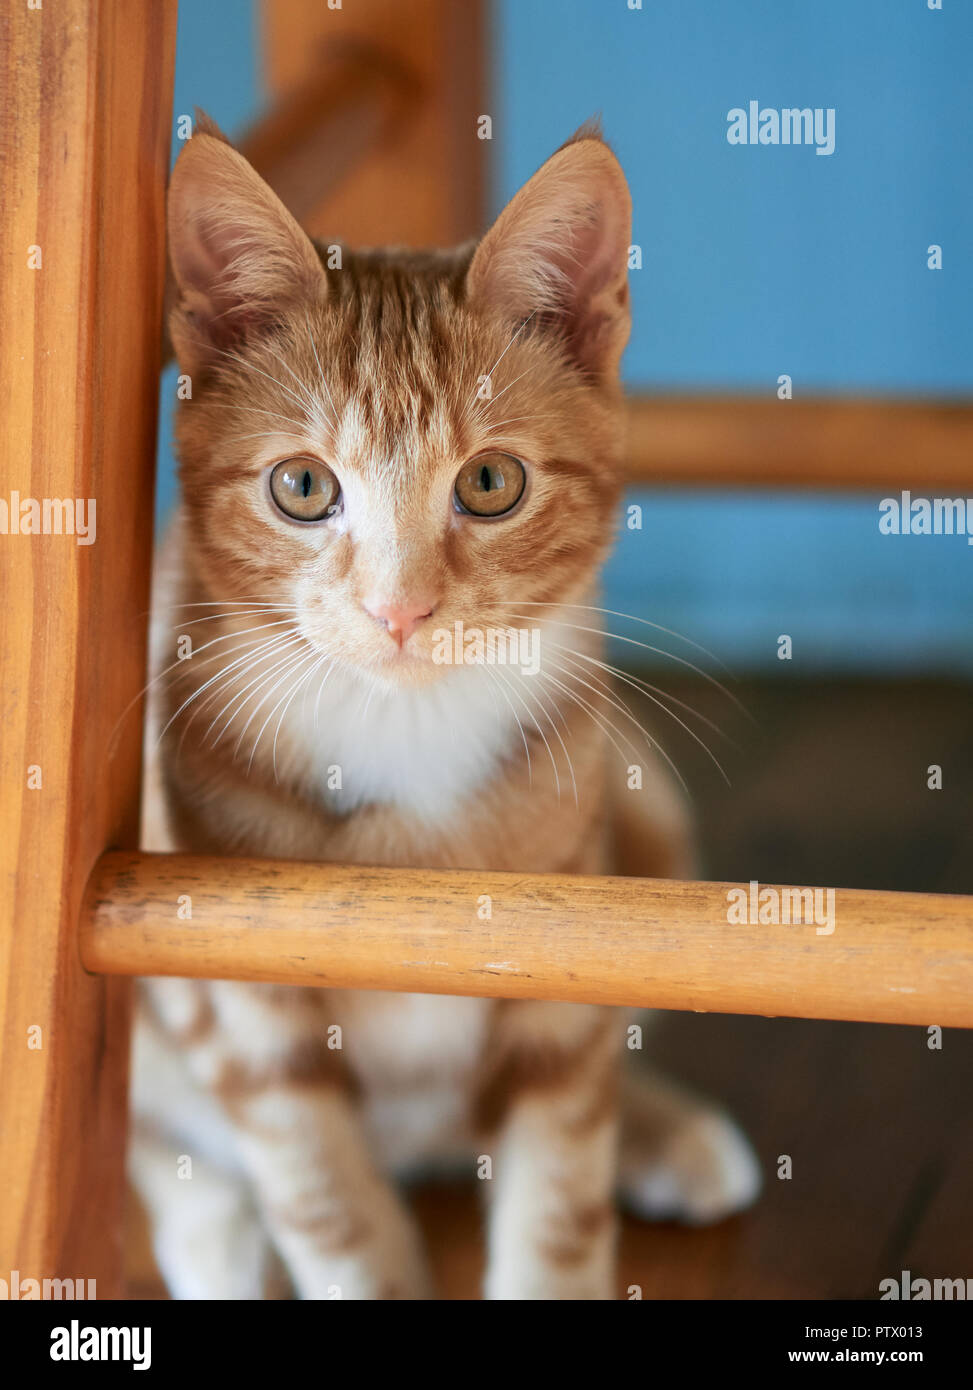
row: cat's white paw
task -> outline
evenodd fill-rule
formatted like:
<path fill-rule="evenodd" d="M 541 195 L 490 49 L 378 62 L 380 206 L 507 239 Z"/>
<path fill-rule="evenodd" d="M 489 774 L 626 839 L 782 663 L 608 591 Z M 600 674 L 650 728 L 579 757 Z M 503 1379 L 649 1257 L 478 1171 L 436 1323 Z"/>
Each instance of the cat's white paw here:
<path fill-rule="evenodd" d="M 624 1206 L 640 1217 L 653 1220 L 679 1220 L 693 1225 L 717 1222 L 753 1204 L 761 1189 L 762 1177 L 758 1160 L 746 1136 L 730 1118 L 716 1109 L 700 1106 L 673 1118 L 672 1126 L 665 1133 L 655 1135 L 652 1144 L 634 1143 L 623 1147 L 618 1189 Z"/>

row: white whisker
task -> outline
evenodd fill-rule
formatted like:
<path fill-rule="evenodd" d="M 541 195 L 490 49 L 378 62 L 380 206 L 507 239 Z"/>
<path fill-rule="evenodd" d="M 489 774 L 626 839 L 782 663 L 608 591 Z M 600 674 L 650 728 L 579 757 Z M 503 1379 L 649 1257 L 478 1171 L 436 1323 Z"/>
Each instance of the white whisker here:
<path fill-rule="evenodd" d="M 501 685 L 499 688 L 518 726 L 525 751 L 528 774 L 528 786 L 531 790 L 533 785 L 531 759 L 527 739 L 520 719 L 508 695 Z M 493 678 L 496 674 L 495 670 L 488 665 L 484 664 L 483 668 Z"/>
<path fill-rule="evenodd" d="M 296 637 L 285 640 L 273 651 L 265 654 L 276 659 L 269 669 L 260 671 L 231 697 L 210 723 L 203 736 L 204 743 L 209 737 L 215 725 L 227 711 L 231 711 L 226 722 L 213 739 L 211 747 L 216 748 L 250 697 L 248 690 L 254 694 L 278 671 L 300 652 L 293 651 L 295 646 L 299 647 L 305 640 L 300 633 Z M 231 708 L 239 702 L 238 709 Z"/>
<path fill-rule="evenodd" d="M 183 702 L 167 722 L 160 735 L 157 746 L 160 745 L 168 730 L 188 706 L 194 702 L 200 695 L 229 670 L 234 668 L 242 662 L 249 661 L 252 657 L 238 658 L 238 659 L 222 672 L 218 673 L 192 692 L 190 696 Z M 268 638 L 269 642 L 302 640 L 299 633 L 296 637 L 288 638 L 287 634 L 277 634 L 272 640 Z"/>
<path fill-rule="evenodd" d="M 281 712 L 275 731 L 272 748 L 272 757 L 275 783 L 278 783 L 277 760 L 277 745 L 282 724 L 290 704 L 298 690 L 303 686 L 306 692 L 307 687 L 306 683 L 329 657 L 326 653 L 319 656 L 317 660 L 295 685 Z"/>
<path fill-rule="evenodd" d="M 279 662 L 274 670 L 259 682 L 253 694 L 257 693 L 273 676 L 282 666 L 283 670 L 251 712 L 234 746 L 233 755 L 235 759 L 251 724 L 263 706 L 279 687 L 298 667 L 306 658 L 306 654 L 300 650 L 295 653 L 289 653 L 283 662 Z M 247 769 L 249 774 L 256 748 L 257 740 L 255 739 Z M 266 727 L 266 721 L 260 732 Z"/>
<path fill-rule="evenodd" d="M 225 355 L 245 368 L 260 375 L 280 389 L 296 403 L 304 416 L 305 428 L 311 423 L 305 412 L 305 403 L 294 392 L 278 379 L 260 368 L 237 353 L 219 349 Z"/>
<path fill-rule="evenodd" d="M 566 609 L 587 611 L 622 618 L 674 637 L 692 647 L 717 665 L 729 676 L 733 679 L 733 673 L 716 655 L 700 644 L 675 630 L 667 628 L 656 622 L 618 611 L 592 605 L 521 600 L 513 603 L 496 605 L 501 608 L 522 606 L 544 607 L 562 610 Z M 614 636 L 606 632 L 606 636 Z M 653 651 L 658 649 L 648 648 Z"/>
<path fill-rule="evenodd" d="M 212 687 L 204 699 L 200 700 L 185 724 L 177 749 L 177 756 L 181 755 L 185 740 L 197 716 L 210 706 L 226 688 L 245 676 L 263 661 L 281 651 L 290 639 L 287 634 L 280 634 L 277 638 L 261 645 L 254 651 L 223 668 L 206 684 Z M 205 734 L 201 742 L 205 742 Z"/>
<path fill-rule="evenodd" d="M 238 413 L 258 413 L 281 420 L 286 424 L 293 426 L 300 437 L 307 437 L 310 422 L 306 419 L 298 420 L 281 412 L 264 407 L 260 407 L 250 403 L 238 404 L 226 402 L 207 402 L 207 409 L 219 409 L 230 410 Z"/>
<path fill-rule="evenodd" d="M 559 644 L 549 644 L 560 650 L 575 667 L 579 659 L 590 662 L 611 671 L 613 675 L 644 695 L 673 719 L 699 745 L 714 763 L 727 785 L 731 785 L 730 780 L 722 765 L 705 742 L 673 711 L 667 708 L 644 684 L 640 684 L 616 668 L 606 666 L 594 658 L 590 658 L 581 653 L 574 653 Z"/>
<path fill-rule="evenodd" d="M 256 649 L 219 671 L 197 694 L 202 694 L 206 688 L 211 687 L 209 695 L 200 701 L 187 724 L 185 733 L 194 721 L 197 714 L 208 708 L 227 686 L 231 686 L 267 659 L 276 656 L 302 640 L 299 631 L 294 633 L 283 633 L 259 645 Z M 208 728 L 201 741 L 204 742 L 210 730 Z"/>
<path fill-rule="evenodd" d="M 234 636 L 244 636 L 249 632 L 265 630 L 266 626 L 273 626 L 277 624 L 270 624 L 248 629 L 243 632 L 231 632 L 210 640 L 194 651 L 191 658 L 178 659 L 154 675 L 128 703 L 121 713 L 112 731 L 109 741 L 110 750 L 116 746 L 116 735 L 123 721 L 137 703 L 161 680 L 170 673 L 184 666 L 187 659 L 195 660 L 199 653 L 220 642 L 225 641 Z M 224 651 L 220 656 L 230 654 Z"/>
<path fill-rule="evenodd" d="M 271 710 L 260 729 L 254 741 L 247 767 L 248 775 L 251 769 L 261 737 L 277 710 L 286 699 L 288 703 L 294 692 L 294 688 L 286 692 Z M 317 654 L 312 648 L 309 653 L 298 659 L 297 668 L 291 667 L 282 680 L 288 675 L 293 676 L 305 663 Z M 271 696 L 281 682 L 279 680 L 270 692 Z M 276 766 L 275 768 L 275 781 L 276 779 Z"/>
<path fill-rule="evenodd" d="M 602 629 L 571 623 L 557 617 L 554 621 L 560 626 L 623 642 L 666 657 L 686 667 L 721 691 L 752 723 L 752 717 L 736 696 L 711 674 L 684 658 L 660 648 L 614 633 L 607 632 Z M 537 622 L 536 617 L 514 612 L 511 617 L 522 619 L 526 622 Z M 502 608 L 507 605 L 497 605 Z"/>
<path fill-rule="evenodd" d="M 516 684 L 512 678 L 509 683 L 498 668 L 493 668 L 495 674 L 508 689 L 512 689 L 514 694 L 519 698 L 524 708 L 534 724 L 548 752 L 554 774 L 556 792 L 559 802 L 561 797 L 560 780 L 556 760 L 546 737 L 534 713 L 523 694 L 518 692 Z"/>
<path fill-rule="evenodd" d="M 637 759 L 639 755 L 638 750 L 635 746 L 611 721 L 607 721 L 607 728 L 590 703 L 570 689 L 565 683 L 548 673 L 547 678 L 569 699 L 585 712 L 602 731 L 612 744 L 624 761 L 628 761 L 625 752 L 616 741 L 609 730 L 613 731 L 628 744 L 631 756 Z"/>
<path fill-rule="evenodd" d="M 565 731 L 568 731 L 566 722 L 560 709 L 550 692 L 542 688 L 534 690 L 535 697 L 538 701 L 566 758 L 572 783 L 573 797 L 576 809 L 579 807 L 577 784 L 572 760 L 555 721 L 547 709 L 542 696 L 549 698 Z"/>
<path fill-rule="evenodd" d="M 509 341 L 494 364 L 486 375 L 487 379 L 492 379 L 493 374 L 507 352 L 533 317 L 537 311 L 535 308 L 520 325 L 514 333 Z M 472 406 L 477 398 L 477 394 L 479 387 L 477 385 L 467 405 L 467 409 Z"/>
<path fill-rule="evenodd" d="M 651 748 L 658 752 L 668 765 L 688 796 L 689 790 L 682 776 L 661 743 L 651 735 L 625 705 L 620 701 L 599 691 L 571 670 L 555 663 L 555 669 L 560 670 L 571 679 L 583 685 L 615 708 L 633 723 L 643 735 Z"/>

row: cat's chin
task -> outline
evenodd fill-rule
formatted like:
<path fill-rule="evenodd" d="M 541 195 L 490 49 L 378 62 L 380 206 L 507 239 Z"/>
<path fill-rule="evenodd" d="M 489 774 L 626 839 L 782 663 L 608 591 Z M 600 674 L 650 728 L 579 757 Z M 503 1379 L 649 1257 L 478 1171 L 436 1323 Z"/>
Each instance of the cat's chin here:
<path fill-rule="evenodd" d="M 427 687 L 438 683 L 443 679 L 446 668 L 433 662 L 429 657 L 414 654 L 406 649 L 384 660 L 363 664 L 360 668 L 361 673 L 387 690 L 412 689 Z"/>

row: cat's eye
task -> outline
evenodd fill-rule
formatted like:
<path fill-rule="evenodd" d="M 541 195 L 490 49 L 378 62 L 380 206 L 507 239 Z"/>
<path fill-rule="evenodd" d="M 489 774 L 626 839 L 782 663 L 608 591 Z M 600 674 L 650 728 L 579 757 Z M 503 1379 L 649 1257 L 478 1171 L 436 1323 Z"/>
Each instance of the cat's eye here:
<path fill-rule="evenodd" d="M 520 499 L 525 488 L 526 476 L 523 464 L 514 456 L 499 452 L 489 452 L 477 456 L 466 463 L 456 478 L 454 492 L 456 502 L 461 510 L 474 516 L 495 517 L 510 511 Z"/>
<path fill-rule="evenodd" d="M 293 519 L 306 522 L 318 521 L 332 513 L 340 497 L 340 486 L 334 472 L 320 461 L 309 458 L 292 458 L 277 464 L 270 477 L 270 487 L 273 498 L 280 510 Z"/>

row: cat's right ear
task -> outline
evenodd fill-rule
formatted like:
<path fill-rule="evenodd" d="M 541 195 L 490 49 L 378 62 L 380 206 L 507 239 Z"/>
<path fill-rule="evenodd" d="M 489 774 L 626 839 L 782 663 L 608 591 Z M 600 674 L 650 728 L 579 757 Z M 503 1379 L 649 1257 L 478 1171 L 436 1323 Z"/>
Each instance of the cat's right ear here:
<path fill-rule="evenodd" d="M 570 358 L 593 379 L 614 379 L 630 329 L 627 253 L 631 235 L 631 199 L 623 171 L 595 124 L 585 126 L 541 167 L 510 202 L 476 248 L 466 279 L 469 303 L 501 311 L 513 328 L 537 316 L 538 323 L 553 328 Z"/>
<path fill-rule="evenodd" d="M 284 304 L 321 300 L 326 296 L 326 275 L 310 240 L 262 178 L 206 117 L 199 117 L 196 132 L 177 158 L 168 190 L 168 236 L 170 261 L 178 292 L 169 323 L 172 344 L 182 371 L 198 372 L 275 319 Z"/>

